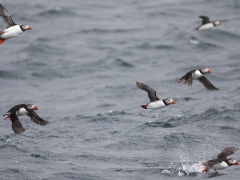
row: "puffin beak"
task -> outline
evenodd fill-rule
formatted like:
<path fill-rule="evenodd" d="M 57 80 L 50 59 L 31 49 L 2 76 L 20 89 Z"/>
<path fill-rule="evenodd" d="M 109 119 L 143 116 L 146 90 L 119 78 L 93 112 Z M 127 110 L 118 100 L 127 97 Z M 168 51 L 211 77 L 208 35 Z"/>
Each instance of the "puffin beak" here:
<path fill-rule="evenodd" d="M 32 27 L 30 26 L 29 25 L 28 30 L 32 30 Z"/>
<path fill-rule="evenodd" d="M 221 21 L 220 23 L 219 21 L 219 25 L 222 25 Z"/>
<path fill-rule="evenodd" d="M 212 72 L 209 68 L 208 73 L 212 73 Z"/>
<path fill-rule="evenodd" d="M 238 161 L 234 164 L 236 165 L 240 165 Z"/>
<path fill-rule="evenodd" d="M 37 110 L 38 110 L 38 107 L 36 105 L 34 109 Z"/>
<path fill-rule="evenodd" d="M 172 100 L 172 104 L 176 104 L 176 101 L 174 100 Z"/>

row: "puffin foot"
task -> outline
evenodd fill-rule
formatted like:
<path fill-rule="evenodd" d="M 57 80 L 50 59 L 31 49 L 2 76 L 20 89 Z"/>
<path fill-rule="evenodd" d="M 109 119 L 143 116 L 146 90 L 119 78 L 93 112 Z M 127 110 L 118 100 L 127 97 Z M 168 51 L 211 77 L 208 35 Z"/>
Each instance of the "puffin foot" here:
<path fill-rule="evenodd" d="M 3 44 L 5 40 L 6 39 L 0 39 L 0 44 Z"/>
<path fill-rule="evenodd" d="M 147 105 L 142 105 L 141 107 L 145 109 L 149 109 L 147 107 Z"/>
<path fill-rule="evenodd" d="M 3 119 L 5 120 L 7 119 L 10 118 L 10 115 L 8 115 L 8 116 Z"/>
<path fill-rule="evenodd" d="M 184 79 L 184 78 L 181 79 L 177 82 L 180 83 L 185 80 Z"/>
<path fill-rule="evenodd" d="M 208 167 L 204 167 L 206 168 L 201 171 L 203 172 L 208 172 L 209 168 Z"/>
<path fill-rule="evenodd" d="M 216 173 L 216 174 L 220 174 L 220 172 L 218 170 L 214 169 Z"/>
<path fill-rule="evenodd" d="M 0 34 L 3 34 L 4 32 L 5 31 L 0 31 Z"/>

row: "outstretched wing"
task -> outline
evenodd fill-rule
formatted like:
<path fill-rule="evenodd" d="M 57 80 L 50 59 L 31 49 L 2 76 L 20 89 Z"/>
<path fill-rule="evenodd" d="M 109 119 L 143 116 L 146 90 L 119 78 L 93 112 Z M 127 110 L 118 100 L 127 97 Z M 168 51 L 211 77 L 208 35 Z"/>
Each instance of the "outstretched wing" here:
<path fill-rule="evenodd" d="M 210 90 L 220 90 L 214 86 L 205 76 L 203 76 L 201 77 L 197 80 L 205 86 L 205 88 L 206 88 Z"/>
<path fill-rule="evenodd" d="M 228 147 L 224 149 L 223 149 L 221 153 L 219 154 L 218 154 L 217 158 L 220 159 L 226 159 L 227 157 L 228 156 L 236 152 L 237 148 L 233 147 Z"/>
<path fill-rule="evenodd" d="M 151 102 L 159 100 L 159 99 L 156 94 L 156 91 L 150 87 L 142 83 L 138 82 L 136 82 L 137 86 L 141 89 L 147 92 L 148 94 L 148 98 L 149 96 L 150 102 Z"/>
<path fill-rule="evenodd" d="M 22 125 L 18 118 L 18 116 L 16 112 L 16 111 L 12 112 L 11 111 L 10 118 L 12 122 L 12 127 L 13 131 L 17 134 L 20 134 L 25 131 L 25 130 Z"/>
<path fill-rule="evenodd" d="M 8 28 L 12 26 L 16 25 L 12 19 L 11 15 L 0 3 L 0 16 L 4 17 L 3 18 L 4 23 L 5 23 L 7 28 Z"/>
<path fill-rule="evenodd" d="M 200 16 L 198 17 L 202 19 L 202 25 L 209 23 L 210 23 L 209 17 L 205 16 Z"/>
<path fill-rule="evenodd" d="M 49 122 L 44 120 L 40 117 L 38 115 L 35 111 L 29 111 L 27 115 L 28 116 L 29 116 L 31 120 L 37 124 L 44 126 L 45 125 L 49 124 Z"/>

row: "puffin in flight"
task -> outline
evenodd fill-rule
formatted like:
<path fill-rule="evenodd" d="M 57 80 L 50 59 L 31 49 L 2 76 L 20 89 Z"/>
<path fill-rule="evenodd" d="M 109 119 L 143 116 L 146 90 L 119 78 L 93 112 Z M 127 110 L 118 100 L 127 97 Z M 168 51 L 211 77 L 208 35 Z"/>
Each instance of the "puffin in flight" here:
<path fill-rule="evenodd" d="M 221 153 L 219 155 L 218 153 L 217 159 L 210 160 L 206 162 L 205 162 L 202 164 L 206 167 L 205 168 L 202 172 L 208 172 L 209 169 L 214 169 L 217 174 L 220 174 L 219 169 L 224 169 L 230 166 L 235 165 L 239 165 L 239 162 L 235 159 L 232 158 L 228 159 L 226 157 L 236 152 L 237 148 L 233 147 L 228 147 L 224 149 L 223 149 Z"/>
<path fill-rule="evenodd" d="M 200 16 L 198 17 L 202 19 L 202 25 L 198 26 L 195 30 L 206 30 L 211 29 L 216 26 L 220 26 L 222 23 L 218 21 L 210 22 L 209 17 L 205 16 Z"/>
<path fill-rule="evenodd" d="M 220 90 L 217 88 L 212 84 L 211 83 L 204 75 L 204 74 L 213 72 L 211 70 L 207 68 L 202 68 L 204 69 L 198 69 L 192 70 L 187 73 L 180 79 L 179 79 L 178 83 L 181 83 L 182 81 L 186 81 L 182 84 L 188 84 L 188 86 L 192 87 L 192 80 L 196 80 L 196 79 L 205 86 L 205 88 L 209 89 L 210 90 Z"/>
<path fill-rule="evenodd" d="M 144 84 L 139 82 L 136 82 L 136 85 L 141 89 L 147 92 L 148 94 L 148 96 L 150 100 L 150 102 L 145 105 L 140 106 L 145 109 L 160 109 L 165 107 L 171 104 L 176 104 L 176 101 L 172 99 L 166 99 L 162 100 L 157 97 L 156 92 L 156 91 L 147 85 Z"/>
<path fill-rule="evenodd" d="M 3 20 L 6 25 L 6 29 L 2 31 L 0 31 L 0 44 L 1 44 L 6 40 L 13 37 L 17 36 L 21 34 L 25 31 L 30 30 L 32 30 L 32 27 L 28 25 L 19 25 L 15 24 L 13 20 L 12 19 L 11 15 L 0 3 L 0 16 L 4 17 L 3 18 Z"/>
<path fill-rule="evenodd" d="M 38 107 L 34 104 L 21 104 L 13 107 L 4 115 L 2 116 L 7 116 L 3 119 L 5 120 L 9 118 L 12 122 L 12 127 L 13 131 L 17 134 L 20 134 L 25 131 L 25 130 L 20 121 L 19 120 L 18 116 L 22 116 L 25 115 L 29 116 L 31 120 L 37 124 L 44 126 L 45 125 L 49 124 L 49 122 L 44 120 L 40 117 L 38 115 L 34 110 L 38 110 Z"/>

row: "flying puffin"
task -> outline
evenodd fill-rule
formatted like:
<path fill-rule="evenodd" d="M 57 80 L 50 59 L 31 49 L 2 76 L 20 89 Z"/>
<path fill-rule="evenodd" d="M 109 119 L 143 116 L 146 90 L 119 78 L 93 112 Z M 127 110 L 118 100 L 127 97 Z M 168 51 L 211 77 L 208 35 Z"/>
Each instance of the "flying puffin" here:
<path fill-rule="evenodd" d="M 202 172 L 208 172 L 209 169 L 214 169 L 217 174 L 221 173 L 220 172 L 216 170 L 223 169 L 224 169 L 230 166 L 235 165 L 239 165 L 239 162 L 233 158 L 227 159 L 227 157 L 235 152 L 236 152 L 237 148 L 233 147 L 228 147 L 224 149 L 223 149 L 221 153 L 219 155 L 218 153 L 217 159 L 210 160 L 206 162 L 205 162 L 202 164 L 206 167 L 205 168 Z"/>
<path fill-rule="evenodd" d="M 202 25 L 201 25 L 194 30 L 207 30 L 212 28 L 216 26 L 220 26 L 222 23 L 218 21 L 210 22 L 209 17 L 205 16 L 200 16 L 198 17 L 202 19 Z"/>
<path fill-rule="evenodd" d="M 171 104 L 176 104 L 176 101 L 172 99 L 166 99 L 162 100 L 157 97 L 156 92 L 155 90 L 148 86 L 142 83 L 138 82 L 136 82 L 137 86 L 141 89 L 147 92 L 148 94 L 148 98 L 149 96 L 150 102 L 148 104 L 140 106 L 145 109 L 160 109 L 165 107 Z"/>
<path fill-rule="evenodd" d="M 13 37 L 17 36 L 21 34 L 25 31 L 30 30 L 32 30 L 32 27 L 28 25 L 19 25 L 15 24 L 13 20 L 12 19 L 11 15 L 0 3 L 0 16 L 4 17 L 3 18 L 3 20 L 6 25 L 6 29 L 2 31 L 0 31 L 0 44 L 1 44 L 6 40 Z"/>
<path fill-rule="evenodd" d="M 2 116 L 7 116 L 3 119 L 5 120 L 9 118 L 12 122 L 12 127 L 13 131 L 17 134 L 20 134 L 25 131 L 25 130 L 20 121 L 19 120 L 18 116 L 22 116 L 25 115 L 29 116 L 31 120 L 37 124 L 38 124 L 43 126 L 49 124 L 49 122 L 44 120 L 38 116 L 38 114 L 33 110 L 38 110 L 38 107 L 34 104 L 21 104 L 13 107 L 4 115 Z"/>
<path fill-rule="evenodd" d="M 209 69 L 205 68 L 202 69 L 198 69 L 192 70 L 187 73 L 180 79 L 179 79 L 178 83 L 180 83 L 185 80 L 186 81 L 182 84 L 188 84 L 188 86 L 192 87 L 192 80 L 196 80 L 196 79 L 205 86 L 205 88 L 209 89 L 210 90 L 220 90 L 211 84 L 211 82 L 204 76 L 202 75 L 204 74 L 213 72 Z"/>

